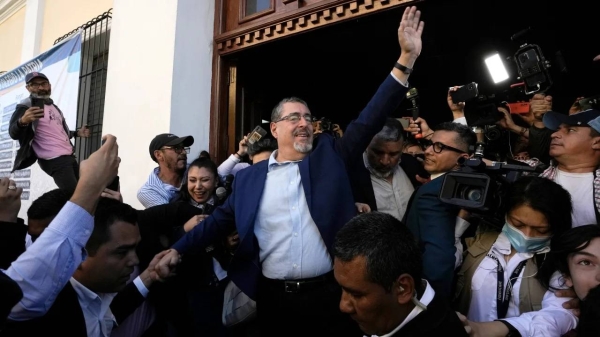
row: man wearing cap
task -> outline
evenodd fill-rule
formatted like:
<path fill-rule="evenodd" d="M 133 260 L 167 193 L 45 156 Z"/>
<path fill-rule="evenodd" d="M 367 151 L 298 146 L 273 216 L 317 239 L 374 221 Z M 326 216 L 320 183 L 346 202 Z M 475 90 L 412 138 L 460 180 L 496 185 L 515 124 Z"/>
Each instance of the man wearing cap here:
<path fill-rule="evenodd" d="M 553 158 L 552 165 L 540 175 L 549 179 L 559 184 L 571 194 L 573 207 L 573 227 L 600 223 L 600 168 L 600 110 L 589 109 L 572 115 L 566 115 L 551 111 L 547 112 L 543 118 L 544 125 L 549 129 L 555 131 L 551 136 L 549 155 Z"/>
<path fill-rule="evenodd" d="M 33 72 L 25 76 L 26 89 L 30 92 L 30 96 L 21 101 L 17 106 L 10 120 L 9 133 L 11 138 L 19 141 L 20 147 L 17 153 L 12 171 L 25 169 L 37 161 L 42 170 L 52 177 L 59 188 L 74 191 L 77 184 L 79 173 L 78 164 L 74 155 L 74 148 L 70 139 L 76 136 L 86 138 L 90 136 L 90 130 L 85 126 L 76 131 L 70 131 L 61 111 L 53 102 L 51 98 L 51 85 L 48 78 L 43 73 Z"/>
<path fill-rule="evenodd" d="M 187 155 L 190 149 L 188 148 L 195 142 L 192 136 L 179 137 L 173 134 L 165 133 L 156 136 L 150 144 L 149 151 L 151 159 L 159 164 L 150 175 L 147 182 L 139 189 L 137 196 L 139 201 L 145 208 L 168 203 L 179 195 L 180 188 L 183 182 L 183 178 L 187 167 Z"/>

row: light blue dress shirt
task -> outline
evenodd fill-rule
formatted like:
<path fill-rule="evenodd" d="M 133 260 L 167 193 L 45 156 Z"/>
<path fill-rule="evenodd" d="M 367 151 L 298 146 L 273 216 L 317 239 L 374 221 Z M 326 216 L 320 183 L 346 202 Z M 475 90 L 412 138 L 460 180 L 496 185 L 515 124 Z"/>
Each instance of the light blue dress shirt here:
<path fill-rule="evenodd" d="M 272 279 L 300 279 L 320 276 L 332 270 L 332 260 L 318 229 L 311 216 L 306 199 L 299 169 L 299 161 L 276 162 L 277 151 L 273 151 L 269 159 L 267 177 L 264 190 L 255 221 L 254 232 L 260 248 L 259 256 L 262 266 L 262 272 L 265 277 Z"/>
<path fill-rule="evenodd" d="M 50 309 L 59 293 L 70 279 L 76 269 L 86 257 L 85 246 L 93 231 L 94 221 L 92 215 L 76 204 L 68 202 L 35 242 L 11 264 L 9 268 L 4 272 L 19 285 L 23 293 L 23 298 L 11 311 L 9 319 L 18 321 L 27 320 L 42 316 Z"/>

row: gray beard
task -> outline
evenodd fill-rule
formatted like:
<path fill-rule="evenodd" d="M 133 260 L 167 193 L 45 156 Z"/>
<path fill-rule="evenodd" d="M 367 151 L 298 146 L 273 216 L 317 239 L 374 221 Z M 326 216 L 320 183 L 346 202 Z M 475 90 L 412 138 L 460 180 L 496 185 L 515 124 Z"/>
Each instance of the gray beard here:
<path fill-rule="evenodd" d="M 312 142 L 303 144 L 297 143 L 295 141 L 293 145 L 295 150 L 301 153 L 307 153 L 311 151 L 313 146 Z"/>
<path fill-rule="evenodd" d="M 51 97 L 50 93 L 49 95 L 40 95 L 32 93 L 31 92 L 31 97 L 38 99 L 47 99 Z"/>
<path fill-rule="evenodd" d="M 379 178 L 384 179 L 386 179 L 392 174 L 393 170 L 391 170 L 387 172 L 383 173 L 374 169 L 370 169 L 370 173 L 374 175 Z"/>

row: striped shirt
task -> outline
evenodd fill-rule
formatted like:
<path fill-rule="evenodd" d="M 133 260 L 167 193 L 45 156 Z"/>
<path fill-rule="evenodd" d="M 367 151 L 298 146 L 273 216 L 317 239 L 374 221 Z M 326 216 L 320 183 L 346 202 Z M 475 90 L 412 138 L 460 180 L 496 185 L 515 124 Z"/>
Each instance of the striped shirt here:
<path fill-rule="evenodd" d="M 179 196 L 180 188 L 175 187 L 162 181 L 158 175 L 159 171 L 157 166 L 150 175 L 147 181 L 140 189 L 137 194 L 137 197 L 141 204 L 146 208 L 169 203 L 170 201 Z"/>

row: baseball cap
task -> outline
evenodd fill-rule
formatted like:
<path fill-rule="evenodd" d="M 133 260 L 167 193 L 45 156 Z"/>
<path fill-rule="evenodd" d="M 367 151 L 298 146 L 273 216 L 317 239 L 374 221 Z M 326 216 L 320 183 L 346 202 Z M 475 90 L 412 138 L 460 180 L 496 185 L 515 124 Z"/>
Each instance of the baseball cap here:
<path fill-rule="evenodd" d="M 596 131 L 600 133 L 600 117 L 598 117 L 588 122 L 588 125 L 591 127 Z"/>
<path fill-rule="evenodd" d="M 32 72 L 28 74 L 27 74 L 25 78 L 25 82 L 28 83 L 35 78 L 41 78 L 45 79 L 49 81 L 49 79 L 42 73 L 36 72 Z"/>
<path fill-rule="evenodd" d="M 163 133 L 165 134 L 160 134 L 155 137 L 151 142 L 149 148 L 149 152 L 151 157 L 153 161 L 158 162 L 154 155 L 154 151 L 158 150 L 165 146 L 173 146 L 182 145 L 185 147 L 191 146 L 194 142 L 194 138 L 191 136 L 179 137 L 173 134 L 167 133 Z"/>
<path fill-rule="evenodd" d="M 543 117 L 543 122 L 545 126 L 549 129 L 554 130 L 558 130 L 561 124 L 564 124 L 572 126 L 590 126 L 589 122 L 599 117 L 600 117 L 600 111 L 593 109 L 589 109 L 584 111 L 576 113 L 571 115 L 567 115 L 552 111 L 545 113 Z"/>

